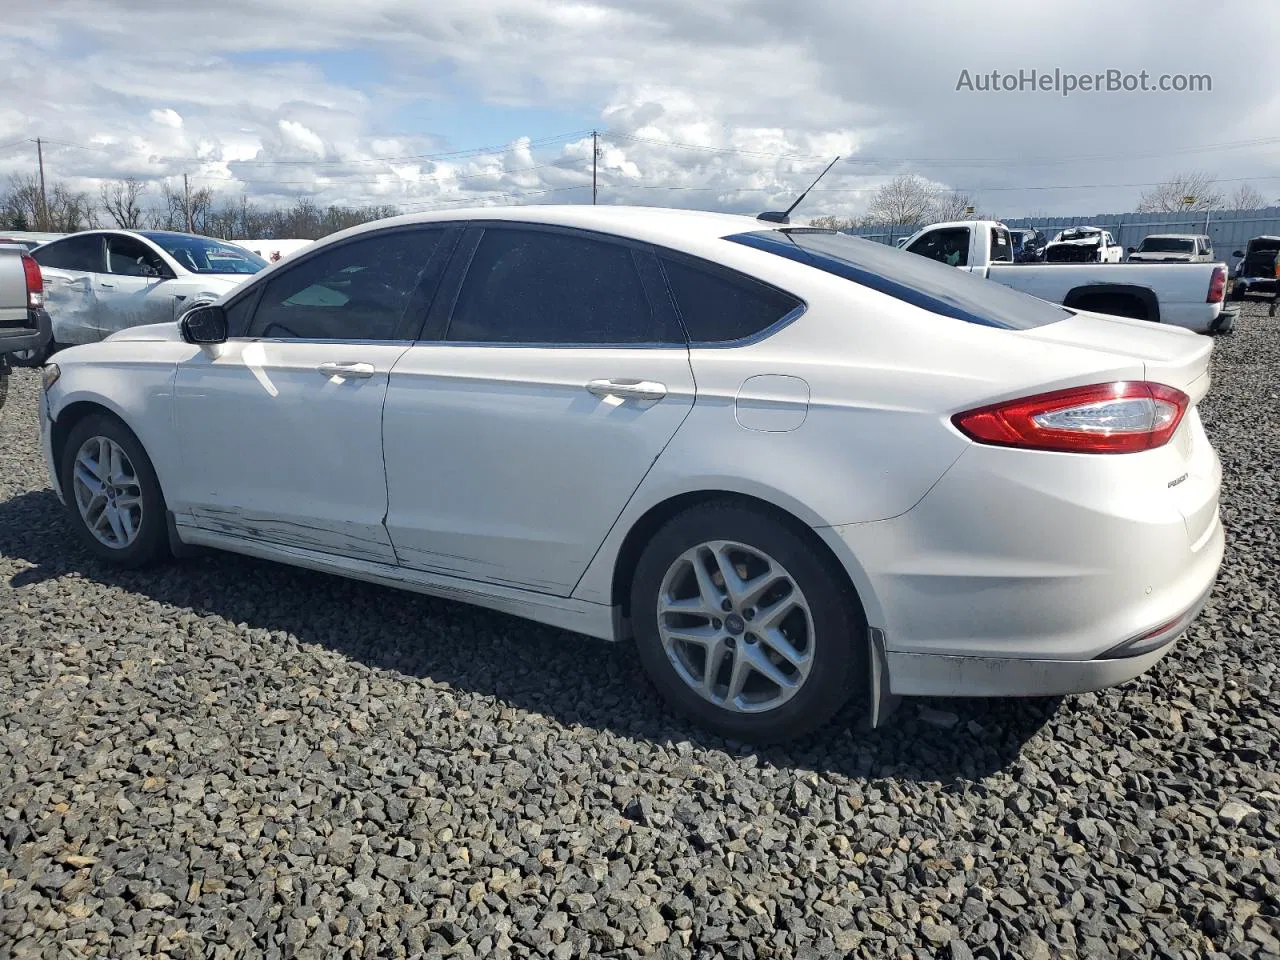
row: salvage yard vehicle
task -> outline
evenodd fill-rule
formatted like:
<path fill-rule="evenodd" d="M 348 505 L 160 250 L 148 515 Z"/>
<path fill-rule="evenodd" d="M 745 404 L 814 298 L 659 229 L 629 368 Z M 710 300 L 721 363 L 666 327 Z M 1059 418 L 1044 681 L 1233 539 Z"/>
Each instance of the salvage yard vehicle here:
<path fill-rule="evenodd" d="M 46 305 L 52 321 L 52 338 L 42 352 L 22 355 L 21 362 L 32 367 L 63 346 L 95 342 L 113 332 L 135 326 L 176 319 L 186 303 L 194 299 L 213 300 L 265 266 L 267 262 L 251 252 L 227 242 L 196 235 L 161 231 L 98 230 L 73 234 L 39 247 L 33 254 L 44 272 Z"/>
<path fill-rule="evenodd" d="M 7 394 L 9 374 L 14 354 L 41 351 L 51 335 L 49 319 L 43 307 L 43 285 L 40 267 L 21 244 L 0 244 L 0 408 L 4 405 Z"/>
<path fill-rule="evenodd" d="M 1121 246 L 1114 241 L 1110 232 L 1094 226 L 1079 226 L 1065 229 L 1057 234 L 1044 248 L 1042 258 L 1046 263 L 1121 263 L 1123 252 Z"/>
<path fill-rule="evenodd" d="M 1017 263 L 1025 263 L 1038 262 L 1043 259 L 1046 241 L 1043 234 L 1039 230 L 1029 227 L 1013 228 L 1009 230 L 1013 251 L 1013 260 Z"/>
<path fill-rule="evenodd" d="M 1275 295 L 1277 285 L 1276 264 L 1277 255 L 1280 251 L 1280 236 L 1260 236 L 1250 240 L 1244 251 L 1235 250 L 1232 257 L 1240 258 L 1232 288 L 1232 299 L 1243 300 L 1249 293 Z"/>
<path fill-rule="evenodd" d="M 890 247 L 827 230 L 704 212 L 606 206 L 525 206 L 409 215 L 355 227 L 322 240 L 173 322 L 137 327 L 61 353 L 42 371 L 41 440 L 53 485 L 88 551 L 128 568 L 200 547 L 222 549 L 498 609 L 597 638 L 634 641 L 652 683 L 677 709 L 723 735 L 756 742 L 786 739 L 820 727 L 854 694 L 869 690 L 872 724 L 882 722 L 898 695 L 1026 696 L 1093 690 L 1140 675 L 1166 654 L 1203 605 L 1221 564 L 1220 467 L 1195 406 L 1207 392 L 1212 341 L 1184 330 L 1064 308 Z"/>
<path fill-rule="evenodd" d="M 1211 262 L 1214 258 L 1211 239 L 1205 235 L 1177 234 L 1164 234 L 1146 236 L 1136 248 L 1130 248 L 1126 261 L 1131 263 L 1198 262 Z"/>
<path fill-rule="evenodd" d="M 1237 311 L 1224 309 L 1227 269 L 1224 263 L 1110 265 L 1057 263 L 1012 265 L 1007 227 L 997 221 L 958 221 L 930 225 L 915 233 L 904 250 L 957 267 L 1068 308 L 1122 316 L 1184 328 L 1201 333 L 1229 332 L 1234 326 Z"/>

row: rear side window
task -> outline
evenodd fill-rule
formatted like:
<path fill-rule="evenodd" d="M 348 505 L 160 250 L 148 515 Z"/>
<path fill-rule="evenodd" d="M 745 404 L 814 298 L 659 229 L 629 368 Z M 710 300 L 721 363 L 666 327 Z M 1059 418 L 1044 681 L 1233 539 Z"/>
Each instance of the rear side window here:
<path fill-rule="evenodd" d="M 443 236 L 443 229 L 421 229 L 378 233 L 345 242 L 284 268 L 267 281 L 248 333 L 254 337 L 312 340 L 387 340 L 408 338 L 402 326 L 405 310 Z"/>
<path fill-rule="evenodd" d="M 660 257 L 661 263 L 672 295 L 691 343 L 721 343 L 741 340 L 760 334 L 802 305 L 801 300 L 740 274 L 700 268 L 672 258 Z"/>
<path fill-rule="evenodd" d="M 103 272 L 103 244 L 101 234 L 68 238 L 39 248 L 32 257 L 43 267 L 84 272 Z"/>
<path fill-rule="evenodd" d="M 554 231 L 514 228 L 486 228 L 472 259 L 452 313 L 445 339 L 453 342 L 563 345 L 685 343 L 673 320 L 659 320 L 650 303 L 631 247 L 597 238 Z"/>
<path fill-rule="evenodd" d="M 1012 244 L 1009 232 L 1000 228 L 992 228 L 991 233 L 990 251 L 989 255 L 991 262 L 1013 262 Z"/>

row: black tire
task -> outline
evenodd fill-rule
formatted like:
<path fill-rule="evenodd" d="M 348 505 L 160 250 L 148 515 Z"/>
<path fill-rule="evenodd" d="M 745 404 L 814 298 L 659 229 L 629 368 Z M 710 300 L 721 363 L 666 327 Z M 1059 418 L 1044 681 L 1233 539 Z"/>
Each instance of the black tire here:
<path fill-rule="evenodd" d="M 0 361 L 0 410 L 4 407 L 7 396 L 9 384 L 9 371 L 7 365 Z"/>
<path fill-rule="evenodd" d="M 763 510 L 728 500 L 692 507 L 668 521 L 650 540 L 640 558 L 633 578 L 630 610 L 639 656 L 650 679 L 667 702 L 702 727 L 730 739 L 759 744 L 789 740 L 811 732 L 826 724 L 853 696 L 861 693 L 866 686 L 867 654 L 866 628 L 857 599 L 844 579 L 802 531 Z M 659 635 L 657 602 L 667 571 L 685 551 L 715 539 L 733 541 L 761 551 L 781 564 L 796 582 L 808 602 L 813 628 L 813 660 L 808 678 L 794 695 L 777 707 L 761 713 L 740 713 L 715 705 L 695 692 L 681 677 L 667 655 Z"/>
<path fill-rule="evenodd" d="M 59 478 L 72 523 L 85 546 L 98 558 L 120 568 L 139 568 L 167 559 L 170 555 L 168 544 L 166 504 L 152 463 L 141 443 L 127 426 L 113 415 L 103 412 L 88 415 L 73 426 L 62 452 L 59 468 Z M 93 437 L 104 437 L 117 443 L 125 452 L 132 464 L 142 499 L 142 515 L 136 538 L 127 546 L 116 548 L 100 542 L 90 531 L 77 506 L 72 478 L 77 453 L 85 442 Z"/>
<path fill-rule="evenodd" d="M 1245 291 L 1237 284 L 1233 284 L 1231 294 L 1231 299 L 1238 302 L 1245 300 Z"/>

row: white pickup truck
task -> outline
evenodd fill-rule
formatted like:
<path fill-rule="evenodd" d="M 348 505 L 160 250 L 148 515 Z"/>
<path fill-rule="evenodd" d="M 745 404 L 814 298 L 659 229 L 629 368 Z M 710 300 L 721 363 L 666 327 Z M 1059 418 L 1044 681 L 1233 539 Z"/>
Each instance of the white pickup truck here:
<path fill-rule="evenodd" d="M 49 315 L 44 311 L 42 274 L 38 264 L 26 251 L 26 247 L 16 244 L 0 244 L 0 407 L 4 404 L 13 353 L 40 350 L 49 339 L 51 328 Z"/>
<path fill-rule="evenodd" d="M 1075 309 L 1165 323 L 1203 333 L 1229 332 L 1235 325 L 1236 311 L 1224 309 L 1228 270 L 1225 263 L 1156 263 L 1150 264 L 1062 263 L 1014 263 L 1010 235 L 1004 224 L 996 221 L 960 221 L 932 224 L 916 232 L 902 249 L 944 262 L 1040 298 Z"/>

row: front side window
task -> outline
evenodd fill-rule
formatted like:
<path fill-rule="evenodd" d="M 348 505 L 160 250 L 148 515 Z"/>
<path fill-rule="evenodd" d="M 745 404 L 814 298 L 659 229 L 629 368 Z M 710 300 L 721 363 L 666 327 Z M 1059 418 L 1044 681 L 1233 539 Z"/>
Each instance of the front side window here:
<path fill-rule="evenodd" d="M 954 267 L 967 266 L 970 232 L 968 228 L 947 228 L 927 232 L 908 247 L 907 251 Z"/>
<path fill-rule="evenodd" d="M 170 271 L 157 254 L 145 244 L 135 238 L 122 236 L 108 236 L 106 246 L 106 272 L 118 276 L 126 276 L 156 278 L 168 275 Z"/>
<path fill-rule="evenodd" d="M 722 343 L 745 339 L 763 332 L 803 304 L 795 297 L 746 276 L 714 268 L 701 268 L 684 261 L 663 256 L 661 261 L 668 285 L 691 343 Z"/>
<path fill-rule="evenodd" d="M 452 312 L 445 339 L 452 342 L 574 345 L 664 343 L 684 343 L 683 334 L 668 320 L 660 320 L 649 300 L 631 247 L 601 239 L 553 231 L 516 228 L 486 228 L 473 256 Z"/>
<path fill-rule="evenodd" d="M 377 234 L 338 244 L 281 271 L 267 280 L 248 332 L 253 337 L 317 340 L 381 340 L 406 339 L 406 332 L 402 327 L 406 309 L 443 237 L 443 229 L 420 229 Z"/>
<path fill-rule="evenodd" d="M 40 247 L 31 255 L 43 267 L 72 271 L 97 273 L 103 271 L 103 243 L 101 234 L 75 236 Z"/>

